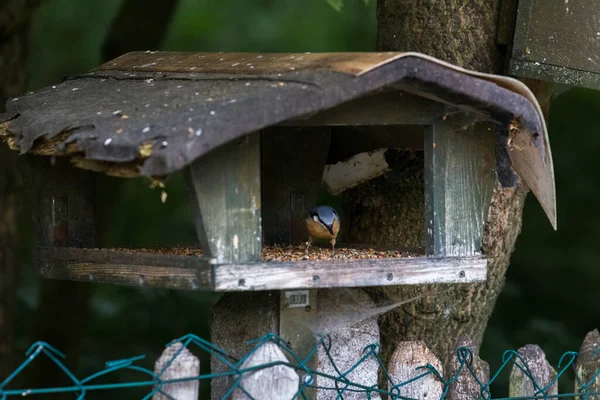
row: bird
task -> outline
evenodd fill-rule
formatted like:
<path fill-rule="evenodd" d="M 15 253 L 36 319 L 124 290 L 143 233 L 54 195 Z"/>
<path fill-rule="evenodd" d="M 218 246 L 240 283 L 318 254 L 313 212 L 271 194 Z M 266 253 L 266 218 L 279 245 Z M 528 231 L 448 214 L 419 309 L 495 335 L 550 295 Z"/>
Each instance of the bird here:
<path fill-rule="evenodd" d="M 320 205 L 312 209 L 305 220 L 305 225 L 308 232 L 308 241 L 305 253 L 308 253 L 308 250 L 314 240 L 329 240 L 332 247 L 332 252 L 335 252 L 335 246 L 336 240 L 340 227 L 340 219 L 338 214 L 332 207 Z"/>

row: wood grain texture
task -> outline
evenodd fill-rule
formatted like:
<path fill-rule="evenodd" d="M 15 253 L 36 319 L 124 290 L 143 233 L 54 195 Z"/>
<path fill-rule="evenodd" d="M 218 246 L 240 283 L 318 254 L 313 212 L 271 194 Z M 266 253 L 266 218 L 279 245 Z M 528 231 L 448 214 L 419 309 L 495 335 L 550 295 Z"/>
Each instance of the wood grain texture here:
<path fill-rule="evenodd" d="M 299 377 L 294 368 L 284 365 L 275 365 L 270 367 L 260 369 L 242 374 L 241 379 L 240 386 L 244 391 L 238 388 L 235 389 L 232 395 L 232 400 L 248 400 L 252 399 L 271 400 L 283 400 L 292 399 L 298 390 L 299 384 Z M 281 362 L 287 363 L 289 361 L 281 349 L 275 343 L 267 342 L 252 353 L 241 365 L 241 369 L 245 369 L 255 367 L 266 364 Z"/>
<path fill-rule="evenodd" d="M 153 287 L 167 287 L 185 290 L 204 290 L 220 292 L 339 287 L 357 287 L 387 285 L 411 285 L 427 283 L 478 282 L 486 279 L 486 258 L 481 256 L 440 258 L 434 257 L 391 258 L 377 259 L 280 262 L 275 261 L 222 264 L 213 264 L 209 259 L 189 256 L 117 251 L 106 249 L 85 249 L 50 247 L 37 247 L 35 255 L 39 275 L 51 279 L 63 279 L 90 282 Z"/>
<path fill-rule="evenodd" d="M 440 119 L 426 129 L 425 142 L 425 189 L 427 240 L 426 244 L 427 254 L 439 256 L 465 256 L 480 253 L 485 223 L 496 177 L 495 170 L 496 163 L 494 135 L 490 134 L 496 127 L 490 123 L 480 122 L 468 116 L 458 115 Z"/>
<path fill-rule="evenodd" d="M 574 391 L 577 392 L 582 389 L 582 385 L 590 384 L 587 388 L 587 393 L 596 393 L 600 392 L 600 378 L 596 377 L 597 372 L 600 368 L 600 333 L 596 328 L 595 330 L 588 332 L 583 341 L 579 351 L 579 355 L 576 361 L 575 369 L 576 377 L 574 384 Z M 576 400 L 582 400 L 585 398 L 583 397 L 576 397 Z M 596 398 L 598 396 L 588 396 L 587 398 Z"/>
<path fill-rule="evenodd" d="M 359 366 L 354 366 L 365 354 L 365 347 L 380 342 L 379 330 L 377 322 L 378 316 L 375 312 L 369 316 L 367 312 L 377 307 L 363 289 L 334 289 L 326 290 L 320 289 L 318 295 L 318 328 L 314 333 L 330 335 L 330 343 L 329 352 L 335 363 L 335 367 L 328 356 L 323 345 L 317 349 L 318 371 L 331 376 L 339 376 L 340 372 L 353 383 L 369 387 L 377 386 L 379 365 L 374 356 L 365 359 Z M 336 400 L 340 398 L 347 400 L 362 400 L 367 398 L 366 394 L 356 387 L 321 376 L 316 376 L 316 383 L 321 389 L 317 390 L 317 400 Z M 370 393 L 368 398 L 372 400 L 380 400 L 380 395 L 376 393 Z"/>
<path fill-rule="evenodd" d="M 483 360 L 479 358 L 479 351 L 476 345 L 468 335 L 464 334 L 459 339 L 448 369 L 446 375 L 447 380 L 451 379 L 457 375 L 462 366 L 462 370 L 456 381 L 449 386 L 447 396 L 447 400 L 468 400 L 484 398 L 481 386 L 471 374 L 468 367 L 470 367 L 475 374 L 477 379 L 485 385 L 490 381 L 490 371 L 489 364 Z M 463 347 L 471 351 L 472 357 L 467 353 Z M 462 360 L 467 360 L 463 365 Z M 458 356 L 460 351 L 461 359 Z"/>
<path fill-rule="evenodd" d="M 307 301 L 305 306 L 294 305 L 288 303 L 288 294 L 294 295 L 295 294 L 284 291 L 279 292 L 280 301 L 279 304 L 279 336 L 285 341 L 298 357 L 302 360 L 306 359 L 317 344 L 317 338 L 312 328 L 316 325 L 318 314 L 318 291 L 314 289 L 304 291 L 306 295 Z M 305 388 L 303 391 L 304 397 L 308 400 L 315 400 L 315 391 L 311 388 Z M 318 363 L 315 356 L 308 360 L 306 366 L 312 370 L 316 370 Z M 303 377 L 305 373 L 299 371 Z"/>
<path fill-rule="evenodd" d="M 204 157 L 195 161 L 188 170 L 188 184 L 192 198 L 193 207 L 196 211 L 195 223 L 200 244 L 206 255 L 215 259 L 217 263 L 230 262 L 244 262 L 261 260 L 262 248 L 260 151 L 260 137 L 257 132 L 243 137 L 216 150 Z"/>
<path fill-rule="evenodd" d="M 530 373 L 531 377 L 525 375 L 521 369 L 515 366 L 512 367 L 509 379 L 509 397 L 519 397 L 542 396 L 554 396 L 558 394 L 558 383 L 556 382 L 551 386 L 546 388 L 557 375 L 556 371 L 552 367 L 548 362 L 542 349 L 537 345 L 527 345 L 517 350 L 523 361 L 515 359 L 515 362 Z M 547 390 L 540 391 L 536 388 Z M 532 378 L 536 385 L 535 387 L 533 383 Z"/>
<path fill-rule="evenodd" d="M 249 340 L 259 338 L 269 332 L 279 333 L 279 293 L 268 291 L 255 292 L 229 293 L 220 299 L 213 309 L 213 316 L 211 326 L 211 342 L 222 349 L 226 350 L 230 357 L 229 362 L 236 363 L 249 353 L 248 352 L 254 348 L 255 344 L 248 344 Z M 235 381 L 236 376 L 222 376 L 211 380 L 211 400 L 222 400 Z M 211 356 L 211 373 L 215 374 L 230 372 L 231 368 L 216 357 Z"/>
<path fill-rule="evenodd" d="M 410 342 L 400 342 L 396 348 L 389 362 L 388 369 L 392 382 L 388 383 L 388 390 L 398 394 L 403 398 L 422 399 L 441 399 L 443 392 L 443 383 L 432 374 L 428 375 L 408 384 L 395 388 L 394 385 L 403 383 L 423 374 L 423 371 L 416 368 L 429 364 L 443 374 L 442 365 L 434 353 L 432 353 L 422 341 L 412 341 Z"/>
<path fill-rule="evenodd" d="M 292 53 L 209 53 L 163 52 L 131 52 L 123 55 L 98 67 L 95 71 L 117 70 L 134 71 L 171 72 L 219 73 L 241 75 L 273 74 L 315 69 L 329 70 L 355 76 L 363 74 L 379 66 L 398 58 L 399 53 L 378 52 L 365 52 L 357 53 L 341 52 L 296 54 Z"/>
<path fill-rule="evenodd" d="M 211 290 L 213 286 L 211 278 L 211 268 L 207 259 L 187 256 L 175 256 L 155 254 L 132 253 L 95 249 L 83 249 L 52 247 L 37 247 L 35 254 L 38 273 L 41 277 L 51 279 L 61 279 L 86 282 L 116 284 L 120 285 L 144 287 L 163 287 L 186 290 Z"/>
<path fill-rule="evenodd" d="M 154 372 L 163 381 L 180 379 L 196 377 L 200 375 L 200 360 L 179 342 L 175 342 L 166 348 L 155 363 Z M 174 383 L 166 384 L 161 387 L 159 392 L 153 395 L 152 400 L 166 400 L 170 399 L 185 400 L 198 400 L 199 396 L 199 380 L 191 380 Z"/>
<path fill-rule="evenodd" d="M 215 291 L 269 290 L 276 289 L 350 287 L 389 285 L 411 285 L 427 283 L 465 283 L 486 280 L 486 260 L 481 257 L 459 257 L 447 258 L 420 257 L 416 258 L 396 258 L 372 260 L 342 261 L 335 262 L 327 261 L 276 262 L 223 265 L 214 266 Z"/>

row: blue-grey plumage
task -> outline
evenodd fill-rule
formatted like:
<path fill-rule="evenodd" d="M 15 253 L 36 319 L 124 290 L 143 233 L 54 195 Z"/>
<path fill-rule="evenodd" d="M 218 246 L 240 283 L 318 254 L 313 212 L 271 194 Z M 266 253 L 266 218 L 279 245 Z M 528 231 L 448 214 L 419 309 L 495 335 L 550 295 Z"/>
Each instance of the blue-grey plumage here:
<path fill-rule="evenodd" d="M 310 212 L 305 221 L 305 225 L 308 232 L 308 244 L 306 250 L 307 251 L 314 239 L 321 240 L 329 240 L 332 246 L 332 249 L 335 249 L 336 240 L 340 227 L 340 219 L 338 214 L 332 207 L 326 206 L 317 206 Z"/>

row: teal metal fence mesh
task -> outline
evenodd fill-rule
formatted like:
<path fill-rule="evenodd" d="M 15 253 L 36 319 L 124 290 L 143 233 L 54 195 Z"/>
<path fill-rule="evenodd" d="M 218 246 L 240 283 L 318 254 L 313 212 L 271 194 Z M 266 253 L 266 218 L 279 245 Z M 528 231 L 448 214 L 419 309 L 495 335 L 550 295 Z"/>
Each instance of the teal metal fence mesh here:
<path fill-rule="evenodd" d="M 414 378 L 401 382 L 395 381 L 388 371 L 380 356 L 380 345 L 374 344 L 365 347 L 359 360 L 349 369 L 343 371 L 336 367 L 335 361 L 331 354 L 331 339 L 328 335 L 321 338 L 306 358 L 300 359 L 279 336 L 271 333 L 250 342 L 255 347 L 241 359 L 236 361 L 224 350 L 197 336 L 189 334 L 175 340 L 167 345 L 179 342 L 182 346 L 160 371 L 155 372 L 135 364 L 146 357 L 143 355 L 125 359 L 106 362 L 104 369 L 80 379 L 65 364 L 63 354 L 48 343 L 36 342 L 26 351 L 26 358 L 0 385 L 0 400 L 15 396 L 24 396 L 63 393 L 72 393 L 78 399 L 85 399 L 86 394 L 95 391 L 112 391 L 137 387 L 148 387 L 148 394 L 142 399 L 149 399 L 161 392 L 166 398 L 173 399 L 161 390 L 167 384 L 193 380 L 206 381 L 221 377 L 231 377 L 234 383 L 222 399 L 230 398 L 235 389 L 245 393 L 249 399 L 254 399 L 243 387 L 242 380 L 243 374 L 279 365 L 284 365 L 295 369 L 301 377 L 298 389 L 293 399 L 306 399 L 305 391 L 308 387 L 334 391 L 337 399 L 343 400 L 345 395 L 358 392 L 364 395 L 364 399 L 371 399 L 377 395 L 387 395 L 389 399 L 411 399 L 403 395 L 403 387 L 432 375 L 442 383 L 444 389 L 441 399 L 445 399 L 451 385 L 464 373 L 472 376 L 480 387 L 480 395 L 482 399 L 505 400 L 500 398 L 493 398 L 490 387 L 500 374 L 508 368 L 516 367 L 530 380 L 536 393 L 532 396 L 511 398 L 516 399 L 580 398 L 585 400 L 593 396 L 600 396 L 600 392 L 592 392 L 590 389 L 600 374 L 600 368 L 588 382 L 583 382 L 576 376 L 578 390 L 573 393 L 550 395 L 546 393 L 570 368 L 575 368 L 578 353 L 570 351 L 563 354 L 558 364 L 557 376 L 544 386 L 535 380 L 528 365 L 518 352 L 511 350 L 506 351 L 502 357 L 502 364 L 487 383 L 480 381 L 472 367 L 473 353 L 468 347 L 459 347 L 456 354 L 459 367 L 454 377 L 446 378 L 435 368 L 429 364 L 417 367 L 418 372 Z M 184 349 L 193 347 L 209 353 L 225 364 L 230 370 L 216 374 L 206 374 L 177 379 L 161 379 L 163 373 Z M 8 389 L 9 384 L 30 365 L 39 356 L 47 356 L 56 367 L 61 369 L 73 383 L 69 386 L 48 388 L 22 389 Z M 376 386 L 366 386 L 352 381 L 348 377 L 358 366 L 370 359 L 376 360 L 388 384 L 386 389 Z M 276 344 L 287 356 L 289 362 L 271 362 L 247 368 L 242 367 L 245 361 L 260 348 L 270 342 Z M 337 374 L 332 375 L 309 369 L 309 360 L 316 356 L 319 346 L 323 349 Z M 135 381 L 111 384 L 94 382 L 123 370 L 137 371 L 142 378 Z M 316 377 L 322 377 L 334 383 L 333 387 L 320 387 L 314 384 Z"/>

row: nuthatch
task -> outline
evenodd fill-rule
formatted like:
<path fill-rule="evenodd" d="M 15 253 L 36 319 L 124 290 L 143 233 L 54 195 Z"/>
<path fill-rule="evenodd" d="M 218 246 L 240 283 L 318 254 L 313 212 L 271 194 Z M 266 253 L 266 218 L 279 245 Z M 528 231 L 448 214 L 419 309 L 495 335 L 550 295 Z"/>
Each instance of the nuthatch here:
<path fill-rule="evenodd" d="M 305 252 L 307 252 L 314 239 L 323 240 L 329 240 L 332 246 L 333 252 L 335 249 L 336 238 L 339 232 L 340 226 L 340 220 L 339 216 L 335 210 L 328 206 L 316 206 L 309 214 L 305 221 L 305 225 L 308 232 L 308 244 Z"/>

